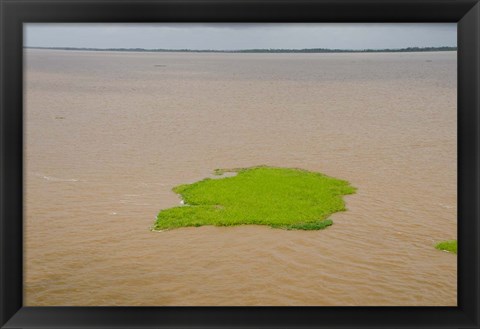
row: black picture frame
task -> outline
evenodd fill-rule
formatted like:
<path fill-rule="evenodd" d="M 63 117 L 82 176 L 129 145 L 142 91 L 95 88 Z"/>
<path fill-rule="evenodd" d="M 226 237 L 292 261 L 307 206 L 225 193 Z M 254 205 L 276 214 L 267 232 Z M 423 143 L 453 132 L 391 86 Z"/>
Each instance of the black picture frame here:
<path fill-rule="evenodd" d="M 297 328 L 304 327 L 327 328 L 409 327 L 452 328 L 479 328 L 479 235 L 479 128 L 480 6 L 477 0 L 217 0 L 64 0 L 0 0 L 1 38 L 1 160 L 0 229 L 1 233 L 0 256 L 0 327 L 5 329 L 22 328 L 171 328 L 251 328 Z M 458 256 L 458 307 L 22 307 L 23 283 L 22 270 L 23 254 L 22 232 L 23 166 L 22 74 L 23 66 L 22 59 L 23 47 L 22 24 L 31 22 L 456 22 L 458 26 Z"/>

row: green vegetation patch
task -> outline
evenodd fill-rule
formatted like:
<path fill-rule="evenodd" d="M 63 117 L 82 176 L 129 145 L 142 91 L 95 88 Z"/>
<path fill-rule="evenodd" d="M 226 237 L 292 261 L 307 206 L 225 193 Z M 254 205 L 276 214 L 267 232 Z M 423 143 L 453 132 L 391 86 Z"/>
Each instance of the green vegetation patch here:
<path fill-rule="evenodd" d="M 357 190 L 345 181 L 326 176 L 322 174 L 299 169 L 280 168 L 262 166 L 258 167 L 223 170 L 217 169 L 214 173 L 218 175 L 222 175 L 227 172 L 237 172 L 236 176 L 218 179 L 207 178 L 192 184 L 180 185 L 172 190 L 181 195 L 184 205 L 163 210 L 159 212 L 153 230 L 163 230 L 184 227 L 208 225 L 224 226 L 241 225 L 267 225 L 275 228 L 305 230 L 317 230 L 326 228 L 334 223 L 326 218 L 333 213 L 345 210 L 345 204 L 341 196 L 353 193 Z"/>
<path fill-rule="evenodd" d="M 450 241 L 445 241 L 438 243 L 435 247 L 435 248 L 440 250 L 449 252 L 457 254 L 457 240 L 448 240 Z"/>

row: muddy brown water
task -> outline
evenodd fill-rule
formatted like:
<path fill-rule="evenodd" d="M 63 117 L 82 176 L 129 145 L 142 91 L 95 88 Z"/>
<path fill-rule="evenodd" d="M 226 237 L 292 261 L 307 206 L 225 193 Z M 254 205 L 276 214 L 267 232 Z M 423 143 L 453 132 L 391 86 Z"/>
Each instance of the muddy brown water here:
<path fill-rule="evenodd" d="M 457 305 L 457 256 L 434 249 L 435 242 L 457 237 L 456 172 L 456 52 L 335 54 L 224 54 L 140 53 L 25 50 L 25 134 L 25 219 L 25 304 L 29 306 L 62 305 Z M 323 231 L 288 231 L 259 226 L 182 228 L 160 233 L 149 231 L 158 210 L 178 205 L 179 197 L 170 191 L 174 186 L 208 177 L 214 169 L 263 165 L 303 168 L 347 180 L 359 190 L 346 198 L 348 211 L 332 215 L 334 225 Z"/>

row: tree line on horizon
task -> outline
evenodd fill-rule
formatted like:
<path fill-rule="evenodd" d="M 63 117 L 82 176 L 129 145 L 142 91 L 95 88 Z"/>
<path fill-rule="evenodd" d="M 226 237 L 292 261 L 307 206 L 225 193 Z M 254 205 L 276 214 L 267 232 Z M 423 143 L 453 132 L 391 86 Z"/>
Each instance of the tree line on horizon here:
<path fill-rule="evenodd" d="M 413 47 L 394 49 L 387 48 L 383 49 L 365 49 L 361 50 L 347 49 L 310 48 L 302 49 L 251 49 L 229 50 L 206 50 L 184 49 L 156 49 L 134 48 L 96 48 L 74 47 L 24 47 L 28 49 L 41 49 L 64 50 L 95 51 L 113 51 L 136 52 L 179 52 L 202 53 L 364 53 L 387 52 L 418 52 L 441 51 L 456 51 L 458 47 L 452 47 L 445 46 L 441 47 Z"/>

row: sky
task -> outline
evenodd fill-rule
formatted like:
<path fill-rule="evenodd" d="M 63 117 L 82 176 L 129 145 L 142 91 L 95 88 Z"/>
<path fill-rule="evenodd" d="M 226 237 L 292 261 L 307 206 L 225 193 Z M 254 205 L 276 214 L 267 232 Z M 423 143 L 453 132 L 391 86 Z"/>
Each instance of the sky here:
<path fill-rule="evenodd" d="M 156 24 L 106 23 L 97 24 L 87 23 L 24 23 L 24 45 L 28 47 L 63 47 L 98 48 L 127 48 L 164 49 L 231 50 L 261 48 L 285 48 L 292 49 L 315 48 L 346 49 L 373 49 L 421 47 L 457 46 L 457 27 L 455 23 L 370 23 L 366 24 L 356 23 L 349 24 L 339 23 L 200 23 L 160 23 Z"/>

